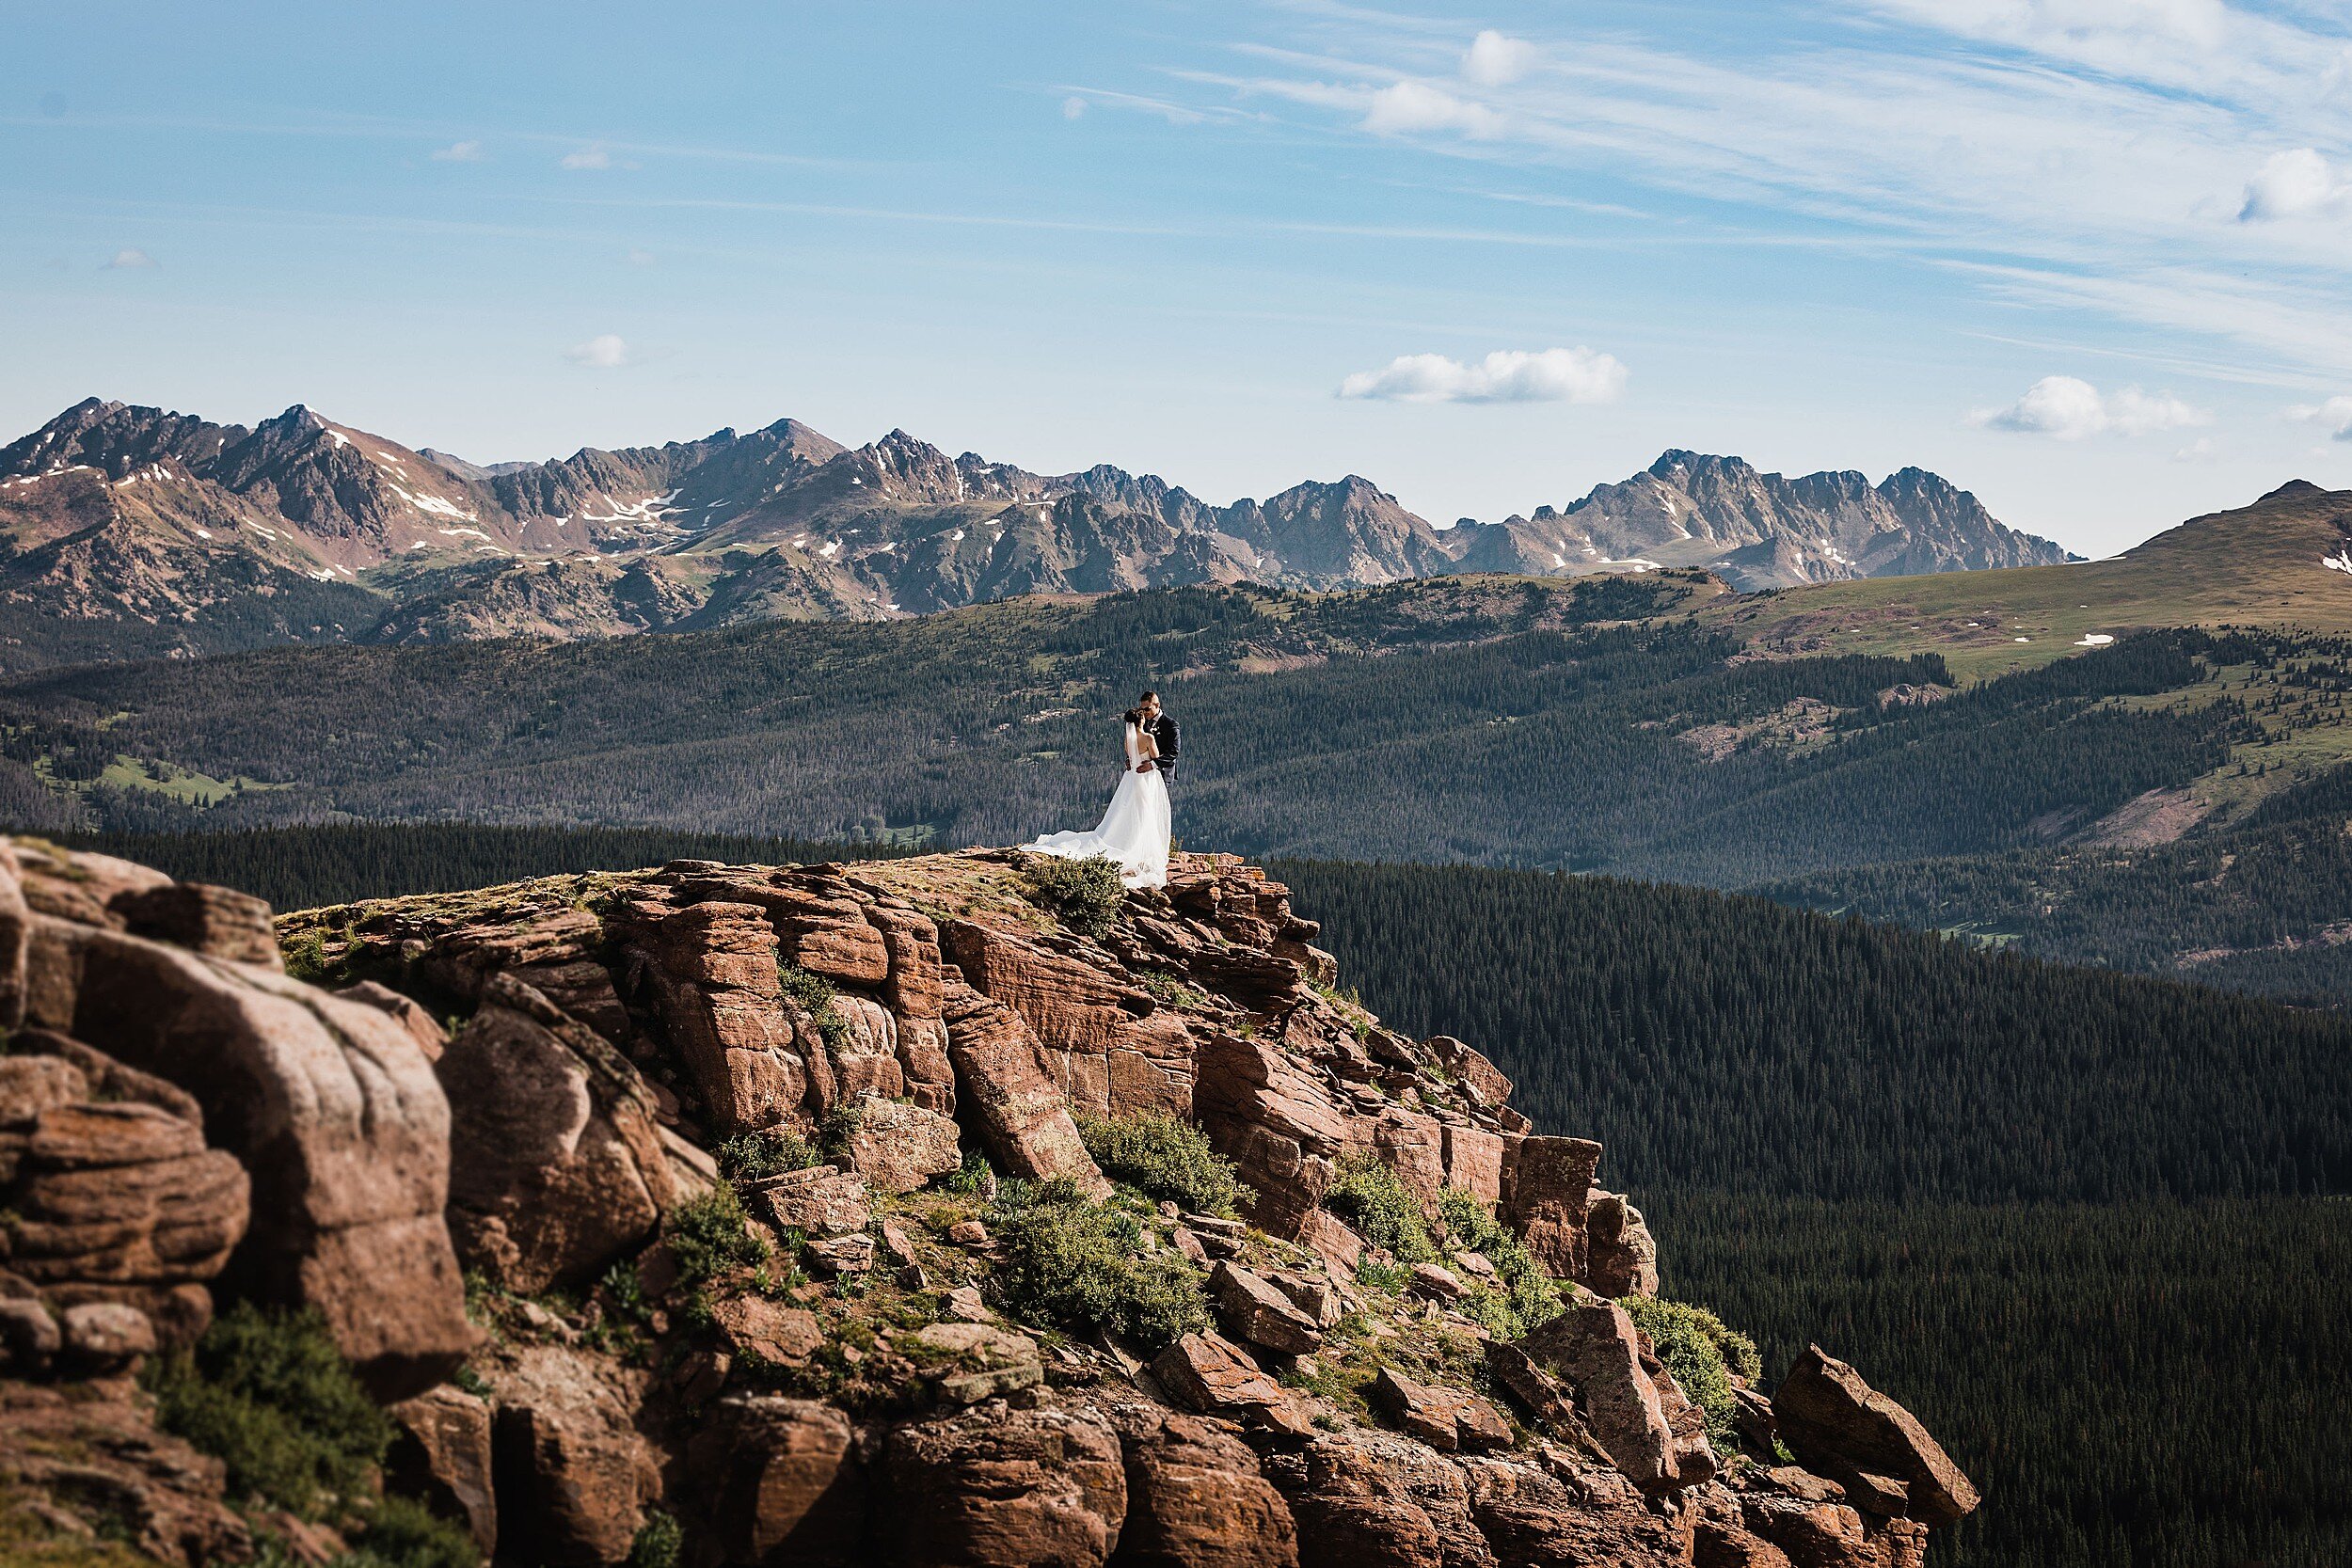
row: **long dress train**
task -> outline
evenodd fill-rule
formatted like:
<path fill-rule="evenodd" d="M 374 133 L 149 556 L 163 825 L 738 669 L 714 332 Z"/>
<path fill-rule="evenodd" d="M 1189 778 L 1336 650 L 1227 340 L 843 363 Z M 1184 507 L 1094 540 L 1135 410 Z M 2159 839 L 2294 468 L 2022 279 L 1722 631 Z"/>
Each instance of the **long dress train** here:
<path fill-rule="evenodd" d="M 1165 779 L 1157 768 L 1138 772 L 1136 766 L 1143 756 L 1137 726 L 1127 724 L 1124 738 L 1126 768 L 1099 826 L 1091 832 L 1064 832 L 1043 835 L 1022 847 L 1072 860 L 1105 856 L 1120 866 L 1124 884 L 1130 887 L 1160 887 L 1166 884 L 1170 831 L 1170 806 Z"/>

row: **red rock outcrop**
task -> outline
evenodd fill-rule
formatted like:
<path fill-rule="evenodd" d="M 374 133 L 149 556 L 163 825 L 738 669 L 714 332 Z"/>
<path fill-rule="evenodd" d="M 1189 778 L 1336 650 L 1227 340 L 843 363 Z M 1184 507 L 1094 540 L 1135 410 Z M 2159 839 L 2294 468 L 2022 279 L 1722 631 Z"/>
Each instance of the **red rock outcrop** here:
<path fill-rule="evenodd" d="M 1846 1487 L 1852 1500 L 1877 1513 L 1912 1517 L 1931 1524 L 1953 1523 L 1974 1510 L 1980 1499 L 1972 1483 L 1914 1417 L 1898 1402 L 1870 1388 L 1854 1369 L 1812 1346 L 1798 1358 L 1772 1396 L 1772 1408 L 1778 1433 L 1802 1462 Z"/>
<path fill-rule="evenodd" d="M 86 1044 L 135 1071 L 170 1082 L 202 1108 L 204 1143 L 233 1156 L 251 1182 L 250 1220 L 224 1276 L 244 1293 L 320 1309 L 345 1351 L 388 1395 L 414 1391 L 445 1376 L 473 1341 L 444 1218 L 449 1163 L 449 1107 L 415 1038 L 384 1013 L 287 978 L 276 963 L 252 961 L 251 900 L 168 895 L 169 879 L 120 862 L 35 846 L 16 849 L 28 907 L 24 992 L 27 1022 Z M 202 944 L 180 947 L 137 932 L 165 929 Z"/>

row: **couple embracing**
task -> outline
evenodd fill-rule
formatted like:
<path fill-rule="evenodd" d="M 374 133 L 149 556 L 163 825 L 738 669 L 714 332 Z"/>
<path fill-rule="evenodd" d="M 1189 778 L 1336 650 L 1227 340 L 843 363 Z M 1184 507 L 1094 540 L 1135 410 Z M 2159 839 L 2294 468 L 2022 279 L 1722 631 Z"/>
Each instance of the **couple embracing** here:
<path fill-rule="evenodd" d="M 1101 824 L 1090 832 L 1068 832 L 1044 835 L 1023 847 L 1070 859 L 1106 858 L 1117 863 L 1128 887 L 1157 887 L 1165 885 L 1170 836 L 1170 810 L 1168 784 L 1180 756 L 1180 725 L 1163 710 L 1157 692 L 1147 690 L 1122 717 L 1124 768 Z"/>

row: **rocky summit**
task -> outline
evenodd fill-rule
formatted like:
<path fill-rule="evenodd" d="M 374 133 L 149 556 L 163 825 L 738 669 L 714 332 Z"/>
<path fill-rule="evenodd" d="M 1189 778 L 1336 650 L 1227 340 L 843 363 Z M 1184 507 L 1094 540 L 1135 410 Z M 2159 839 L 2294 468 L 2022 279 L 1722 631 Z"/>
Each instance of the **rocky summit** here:
<path fill-rule="evenodd" d="M 1917 1568 L 1928 1533 L 1977 1506 L 1969 1481 L 1902 1405 L 1817 1348 L 1769 1388 L 1746 1339 L 1702 1309 L 1661 1297 L 1672 1268 L 1629 1196 L 1601 1187 L 1602 1148 L 1512 1111 L 1510 1081 L 1470 1043 L 1394 1033 L 1352 999 L 1284 887 L 1230 856 L 1177 855 L 1166 890 L 1123 893 L 1099 867 L 988 850 L 845 866 L 686 863 L 271 916 L 255 899 L 23 839 L 0 862 L 0 1543 L 97 1540 L 146 1561 L 326 1561 L 437 1530 L 443 1557 L 538 1564 L 1591 1565 Z M 286 1457 L 330 1372 L 363 1391 L 326 1430 L 350 1463 L 298 1475 Z M 320 1337 L 325 1363 L 256 1350 L 301 1331 Z"/>

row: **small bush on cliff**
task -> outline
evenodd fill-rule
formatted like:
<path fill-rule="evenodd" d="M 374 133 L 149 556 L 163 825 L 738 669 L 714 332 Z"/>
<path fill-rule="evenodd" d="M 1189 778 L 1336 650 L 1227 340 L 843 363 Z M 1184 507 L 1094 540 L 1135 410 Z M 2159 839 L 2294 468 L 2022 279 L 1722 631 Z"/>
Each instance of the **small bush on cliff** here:
<path fill-rule="evenodd" d="M 361 1386 L 315 1311 L 273 1315 L 243 1302 L 215 1323 L 195 1347 L 151 1362 L 146 1381 L 156 1399 L 158 1424 L 225 1462 L 231 1493 L 270 1502 L 307 1517 L 334 1497 L 357 1497 L 393 1436 L 392 1424 Z"/>
<path fill-rule="evenodd" d="M 1097 1203 L 1066 1178 L 1035 1184 L 1006 1182 L 993 1222 L 1004 1259 L 994 1278 L 1009 1307 L 1025 1318 L 1074 1329 L 1108 1328 L 1155 1349 L 1209 1325 L 1209 1313 L 1200 1275 L 1173 1249 L 1145 1252 L 1139 1216 L 1114 1204 Z"/>
<path fill-rule="evenodd" d="M 406 1497 L 387 1497 L 375 1504 L 356 1541 L 358 1550 L 339 1561 L 342 1568 L 481 1568 L 482 1554 L 469 1535 L 461 1528 L 433 1515 L 423 1505 Z"/>
<path fill-rule="evenodd" d="M 1385 1248 L 1405 1265 L 1436 1260 L 1438 1255 L 1423 1220 L 1419 1202 L 1391 1169 L 1370 1155 L 1353 1152 L 1341 1156 L 1322 1204 L 1349 1224 L 1370 1247 Z"/>
<path fill-rule="evenodd" d="M 734 1267 L 760 1263 L 768 1254 L 765 1243 L 748 1232 L 747 1216 L 733 1187 L 722 1185 L 675 1206 L 667 1217 L 663 1235 L 677 1263 L 680 1279 L 690 1286 L 700 1284 Z"/>
<path fill-rule="evenodd" d="M 1499 1221 L 1470 1194 L 1450 1186 L 1439 1194 L 1438 1209 L 1454 1245 L 1480 1252 L 1496 1267 L 1497 1287 L 1473 1291 L 1471 1315 L 1498 1338 L 1515 1338 L 1557 1314 L 1561 1308 L 1558 1285 L 1526 1249 L 1519 1238 Z"/>
<path fill-rule="evenodd" d="M 790 1171 L 808 1168 L 819 1163 L 818 1151 L 801 1134 L 790 1128 L 769 1128 L 730 1138 L 713 1148 L 713 1157 L 722 1173 L 733 1181 L 749 1182 Z"/>
<path fill-rule="evenodd" d="M 1722 1455 L 1737 1452 L 1737 1435 L 1733 1421 L 1735 1406 L 1729 1373 L 1751 1379 L 1760 1372 L 1760 1359 L 1753 1339 L 1724 1325 L 1713 1313 L 1697 1306 L 1632 1295 L 1620 1302 L 1636 1325 L 1651 1337 L 1659 1355 L 1687 1397 L 1706 1410 L 1708 1438 Z"/>
<path fill-rule="evenodd" d="M 1027 867 L 1027 876 L 1037 890 L 1041 902 L 1070 928 L 1090 938 L 1105 935 L 1124 900 L 1126 892 L 1118 864 L 1104 856 L 1077 860 L 1041 858 Z"/>
<path fill-rule="evenodd" d="M 1081 1117 L 1078 1128 L 1090 1155 L 1107 1177 L 1135 1186 L 1154 1200 L 1174 1202 L 1186 1211 L 1232 1217 L 1238 1203 L 1249 1196 L 1232 1164 L 1216 1153 L 1200 1128 L 1182 1118 L 1154 1112 L 1104 1120 Z"/>
<path fill-rule="evenodd" d="M 779 964 L 779 984 L 784 996 L 809 1013 L 828 1051 L 839 1053 L 849 1042 L 850 1027 L 836 1006 L 837 991 L 830 982 L 797 964 Z"/>

